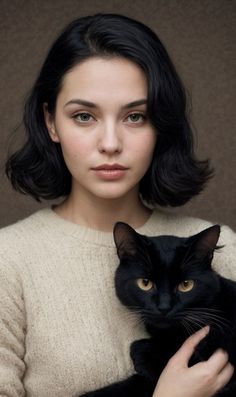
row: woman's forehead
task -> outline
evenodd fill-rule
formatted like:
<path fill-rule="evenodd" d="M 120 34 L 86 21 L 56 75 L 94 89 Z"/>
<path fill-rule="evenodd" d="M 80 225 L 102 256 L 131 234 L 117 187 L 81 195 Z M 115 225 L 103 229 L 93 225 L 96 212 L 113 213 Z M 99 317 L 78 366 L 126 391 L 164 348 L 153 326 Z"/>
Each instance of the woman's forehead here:
<path fill-rule="evenodd" d="M 60 93 L 60 94 L 66 102 L 75 100 L 79 98 L 97 105 L 101 105 L 105 100 L 116 102 L 123 106 L 135 101 L 143 99 L 147 99 L 147 83 L 145 74 L 139 66 L 132 62 L 124 58 L 114 57 L 116 58 L 97 58 L 91 58 L 75 66 L 65 75 Z"/>

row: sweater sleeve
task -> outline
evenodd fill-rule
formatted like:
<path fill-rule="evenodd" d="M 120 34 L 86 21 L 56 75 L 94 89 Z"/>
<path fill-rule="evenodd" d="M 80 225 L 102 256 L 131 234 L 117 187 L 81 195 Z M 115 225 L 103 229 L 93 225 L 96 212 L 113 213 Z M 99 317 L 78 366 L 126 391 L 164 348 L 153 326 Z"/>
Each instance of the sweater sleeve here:
<path fill-rule="evenodd" d="M 214 257 L 214 266 L 215 270 L 219 272 L 223 276 L 231 279 L 236 281 L 236 234 L 230 227 L 226 226 L 221 226 L 221 232 L 220 237 L 218 245 L 223 247 L 215 252 Z"/>
<path fill-rule="evenodd" d="M 0 397 L 6 396 L 11 397 L 21 397 L 25 396 L 25 391 L 23 385 L 23 378 L 25 370 L 25 365 L 23 360 L 25 351 L 24 343 L 25 339 L 26 323 L 22 287 L 19 275 L 13 265 L 5 263 L 4 259 L 2 256 L 0 259 Z"/>

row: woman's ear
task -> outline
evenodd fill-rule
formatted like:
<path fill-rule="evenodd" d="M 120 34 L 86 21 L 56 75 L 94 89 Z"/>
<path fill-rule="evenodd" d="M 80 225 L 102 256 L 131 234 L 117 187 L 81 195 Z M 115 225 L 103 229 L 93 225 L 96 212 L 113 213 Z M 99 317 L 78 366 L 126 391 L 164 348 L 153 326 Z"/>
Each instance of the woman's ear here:
<path fill-rule="evenodd" d="M 56 131 L 54 120 L 54 118 L 50 112 L 48 110 L 48 104 L 46 103 L 43 104 L 44 117 L 46 126 L 48 130 L 48 132 L 53 142 L 60 142 L 58 135 Z"/>

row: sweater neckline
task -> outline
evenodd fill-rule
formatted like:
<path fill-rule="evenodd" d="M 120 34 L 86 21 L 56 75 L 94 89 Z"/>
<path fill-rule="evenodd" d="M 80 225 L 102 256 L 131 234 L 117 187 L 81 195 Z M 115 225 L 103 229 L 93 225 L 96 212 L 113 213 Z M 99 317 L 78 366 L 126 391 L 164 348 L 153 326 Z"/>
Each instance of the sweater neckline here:
<path fill-rule="evenodd" d="M 41 220 L 46 228 L 53 229 L 54 233 L 57 232 L 61 233 L 65 235 L 70 235 L 81 241 L 88 242 L 94 244 L 103 245 L 107 246 L 114 247 L 114 241 L 112 232 L 106 232 L 94 229 L 77 224 L 67 220 L 61 217 L 53 210 L 53 206 L 51 206 L 38 211 L 37 214 L 40 216 Z M 153 228 L 153 224 L 156 224 L 156 220 L 158 215 L 158 210 L 153 210 L 146 222 L 140 227 L 135 229 L 138 233 L 143 234 L 149 234 Z"/>

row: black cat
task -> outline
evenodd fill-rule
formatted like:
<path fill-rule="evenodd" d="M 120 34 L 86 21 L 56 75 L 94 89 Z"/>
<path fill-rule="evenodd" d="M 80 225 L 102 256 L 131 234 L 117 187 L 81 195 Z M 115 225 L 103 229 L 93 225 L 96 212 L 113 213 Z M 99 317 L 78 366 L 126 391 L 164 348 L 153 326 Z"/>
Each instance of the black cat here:
<path fill-rule="evenodd" d="M 114 228 L 114 238 L 120 262 L 115 275 L 115 284 L 117 296 L 128 309 L 138 312 L 151 338 L 132 342 L 130 353 L 137 373 L 127 379 L 108 386 L 102 389 L 84 394 L 83 397 L 151 397 L 159 377 L 168 361 L 180 347 L 186 338 L 200 328 L 206 325 L 210 325 L 210 332 L 199 344 L 189 363 L 190 366 L 200 361 L 206 360 L 219 347 L 227 351 L 231 363 L 236 367 L 236 283 L 217 274 L 211 267 L 212 260 L 214 251 L 218 249 L 217 244 L 220 232 L 220 226 L 216 225 L 188 238 L 169 236 L 148 237 L 139 234 L 127 224 L 118 221 Z M 224 388 L 215 395 L 219 396 L 236 397 L 236 373 Z"/>

